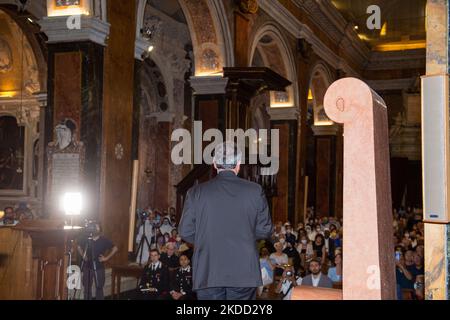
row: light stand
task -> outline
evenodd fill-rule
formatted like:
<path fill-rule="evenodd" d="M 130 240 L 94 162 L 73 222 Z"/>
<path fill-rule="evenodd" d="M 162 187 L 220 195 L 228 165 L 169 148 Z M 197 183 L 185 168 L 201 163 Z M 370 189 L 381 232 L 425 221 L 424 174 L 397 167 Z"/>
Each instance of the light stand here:
<path fill-rule="evenodd" d="M 142 266 L 142 257 L 144 249 L 144 245 L 147 245 L 147 248 L 150 253 L 151 247 L 151 245 L 146 235 L 145 228 L 146 223 L 146 219 L 142 219 L 141 217 L 141 223 L 140 227 L 142 227 L 143 234 L 140 240 L 136 253 L 136 257 L 140 256 L 139 257 L 139 266 Z M 153 231 L 153 223 L 152 225 L 152 233 Z"/>
<path fill-rule="evenodd" d="M 64 229 L 67 230 L 71 230 L 80 229 L 80 227 L 74 227 L 73 222 L 73 217 L 81 215 L 82 205 L 82 197 L 81 193 L 77 192 L 72 192 L 70 193 L 65 193 L 62 198 L 62 202 L 61 205 L 64 212 L 66 216 L 70 217 L 70 226 L 65 226 Z M 69 258 L 68 263 L 68 269 L 72 272 L 72 256 L 73 240 L 71 240 L 71 244 L 69 248 L 66 247 L 66 254 Z M 66 280 L 66 286 L 71 275 L 69 271 Z M 75 298 L 76 292 L 78 289 L 74 288 L 73 300 Z M 70 300 L 69 287 L 66 289 L 68 290 L 67 299 Z M 81 274 L 79 274 L 80 279 L 77 279 L 77 283 L 81 283 Z"/>

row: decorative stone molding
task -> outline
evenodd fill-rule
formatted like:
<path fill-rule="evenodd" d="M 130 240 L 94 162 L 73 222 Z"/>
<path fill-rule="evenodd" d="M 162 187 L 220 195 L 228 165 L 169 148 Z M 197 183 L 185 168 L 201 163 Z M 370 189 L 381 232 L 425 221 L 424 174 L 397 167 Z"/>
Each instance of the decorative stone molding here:
<path fill-rule="evenodd" d="M 300 115 L 299 110 L 297 107 L 283 108 L 273 108 L 267 107 L 267 111 L 270 116 L 270 120 L 274 121 L 279 120 L 298 120 Z"/>
<path fill-rule="evenodd" d="M 141 37 L 142 36 L 138 36 L 136 37 L 135 46 L 135 59 L 142 61 L 144 60 L 144 59 L 143 55 L 147 52 L 150 46 L 150 43 L 146 40 Z"/>
<path fill-rule="evenodd" d="M 368 48 L 359 38 L 353 27 L 353 25 L 347 21 L 330 1 L 305 0 L 305 1 L 294 0 L 294 3 L 298 6 L 302 8 L 312 16 L 314 22 L 318 25 L 320 29 L 324 30 L 326 34 L 330 35 L 330 39 L 334 40 L 341 50 L 347 54 L 352 60 L 356 61 L 360 64 L 364 64 L 368 59 L 370 52 Z"/>
<path fill-rule="evenodd" d="M 173 122 L 174 118 L 176 117 L 175 113 L 167 112 L 154 112 L 146 116 L 146 118 L 155 118 L 157 122 Z"/>
<path fill-rule="evenodd" d="M 191 85 L 194 90 L 196 95 L 219 94 L 225 94 L 226 90 L 226 87 L 228 83 L 228 78 L 224 78 L 220 76 L 204 76 L 200 77 L 192 76 L 190 80 Z"/>
<path fill-rule="evenodd" d="M 47 35 L 48 39 L 47 43 L 73 42 L 86 41 L 90 41 L 106 46 L 106 42 L 110 29 L 110 24 L 103 21 L 97 18 L 85 15 L 80 16 L 81 25 L 80 23 L 81 28 L 77 29 L 69 29 L 67 25 L 68 23 L 68 17 L 63 16 L 57 17 L 44 17 L 39 23 L 41 27 L 41 31 Z"/>
<path fill-rule="evenodd" d="M 378 91 L 399 90 L 406 90 L 410 88 L 414 83 L 416 79 L 417 78 L 405 78 L 401 79 L 381 80 L 367 80 L 366 82 L 373 90 Z"/>
<path fill-rule="evenodd" d="M 417 50 L 394 51 L 392 52 L 371 52 L 370 60 L 365 70 L 393 70 L 416 69 L 420 69 L 425 67 L 426 61 L 426 49 L 419 49 Z"/>
<path fill-rule="evenodd" d="M 295 37 L 298 38 L 302 38 L 311 43 L 313 49 L 316 54 L 329 63 L 336 69 L 343 69 L 349 76 L 360 77 L 359 73 L 349 66 L 346 60 L 337 55 L 337 54 L 321 41 L 307 25 L 303 24 L 285 8 L 282 4 L 277 1 L 267 0 L 260 0 L 260 8 L 263 10 L 276 21 L 283 21 L 283 27 Z"/>
<path fill-rule="evenodd" d="M 36 99 L 40 107 L 43 108 L 47 107 L 48 97 L 48 96 L 46 92 L 42 92 L 34 94 L 34 96 Z"/>
<path fill-rule="evenodd" d="M 332 124 L 334 125 L 324 125 L 320 126 L 314 125 L 310 128 L 314 131 L 314 136 L 335 136 L 342 135 L 342 126 L 341 126 L 337 124 Z"/>

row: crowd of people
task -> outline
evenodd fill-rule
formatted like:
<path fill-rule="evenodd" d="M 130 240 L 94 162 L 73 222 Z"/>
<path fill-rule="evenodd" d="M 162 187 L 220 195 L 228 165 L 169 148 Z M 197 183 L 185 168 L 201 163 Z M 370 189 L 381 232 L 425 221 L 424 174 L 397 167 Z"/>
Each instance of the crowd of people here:
<path fill-rule="evenodd" d="M 35 219 L 34 215 L 32 211 L 28 205 L 24 202 L 19 202 L 15 207 L 9 206 L 4 208 L 0 215 L 0 226 L 13 226 L 24 220 L 31 220 Z"/>
<path fill-rule="evenodd" d="M 332 217 L 315 218 L 313 208 L 309 208 L 307 220 L 294 226 L 288 222 L 276 222 L 271 239 L 264 240 L 259 242 L 261 272 L 264 286 L 258 289 L 259 296 L 268 291 L 273 286 L 282 299 L 290 300 L 293 287 L 300 285 L 328 288 L 341 288 L 342 280 L 343 220 Z M 140 215 L 141 221 L 138 227 L 136 239 L 136 262 L 146 267 L 139 286 L 139 294 L 146 299 L 194 299 L 195 295 L 192 289 L 192 275 L 191 264 L 193 249 L 191 245 L 183 241 L 178 235 L 175 208 L 163 211 L 147 209 Z M 424 227 L 421 210 L 409 208 L 401 208 L 393 211 L 393 240 L 395 244 L 396 281 L 398 299 L 424 299 Z M 0 217 L 0 225 L 14 225 L 24 219 L 33 219 L 32 213 L 24 203 L 14 207 L 5 207 L 3 217 Z"/>
<path fill-rule="evenodd" d="M 168 211 L 153 210 L 148 208 L 139 214 L 141 222 L 137 231 L 136 242 L 136 262 L 141 265 L 145 266 L 139 285 L 136 299 L 157 300 L 191 300 L 195 299 L 195 294 L 192 289 L 192 278 L 191 261 L 193 253 L 192 247 L 181 239 L 182 238 L 178 235 L 175 210 L 172 206 Z"/>
<path fill-rule="evenodd" d="M 275 285 L 277 291 L 283 299 L 290 300 L 293 288 L 300 285 L 327 288 L 341 288 L 343 279 L 342 272 L 343 261 L 342 257 L 343 247 L 343 220 L 332 217 L 315 218 L 313 208 L 309 208 L 307 221 L 298 223 L 295 227 L 288 223 L 277 222 L 271 240 L 260 242 L 260 263 L 264 287 L 260 288 L 259 295 L 269 291 L 270 287 Z M 420 300 L 424 299 L 424 227 L 421 210 L 406 209 L 402 208 L 393 212 L 393 233 L 394 235 L 397 295 L 397 299 Z"/>
<path fill-rule="evenodd" d="M 399 299 L 409 299 L 424 300 L 424 224 L 422 220 L 422 214 L 421 210 L 409 208 L 401 208 L 393 211 L 394 221 L 393 225 L 394 229 L 395 256 L 396 262 L 397 295 Z"/>

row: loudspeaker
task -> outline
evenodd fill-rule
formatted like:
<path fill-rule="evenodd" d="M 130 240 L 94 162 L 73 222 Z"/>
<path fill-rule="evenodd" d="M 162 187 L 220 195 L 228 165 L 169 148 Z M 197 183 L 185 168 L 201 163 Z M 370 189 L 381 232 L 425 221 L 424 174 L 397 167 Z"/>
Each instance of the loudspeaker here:
<path fill-rule="evenodd" d="M 447 74 L 422 77 L 422 152 L 424 221 L 431 223 L 440 223 L 445 224 L 450 222 L 449 215 L 450 192 L 449 185 L 450 181 L 449 150 L 449 76 Z"/>

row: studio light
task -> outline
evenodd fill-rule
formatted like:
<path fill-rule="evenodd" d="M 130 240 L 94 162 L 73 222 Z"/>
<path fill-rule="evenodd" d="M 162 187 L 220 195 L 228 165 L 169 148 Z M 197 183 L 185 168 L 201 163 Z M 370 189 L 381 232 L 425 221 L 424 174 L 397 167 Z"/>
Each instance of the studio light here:
<path fill-rule="evenodd" d="M 81 193 L 77 192 L 69 192 L 64 194 L 63 198 L 62 203 L 63 210 L 67 216 L 77 216 L 81 214 L 82 208 L 82 197 Z"/>
<path fill-rule="evenodd" d="M 65 193 L 62 199 L 62 208 L 66 216 L 70 217 L 70 228 L 74 229 L 73 224 L 73 218 L 74 216 L 78 216 L 81 214 L 82 208 L 82 197 L 81 193 L 77 192 L 68 192 L 66 193 Z"/>

